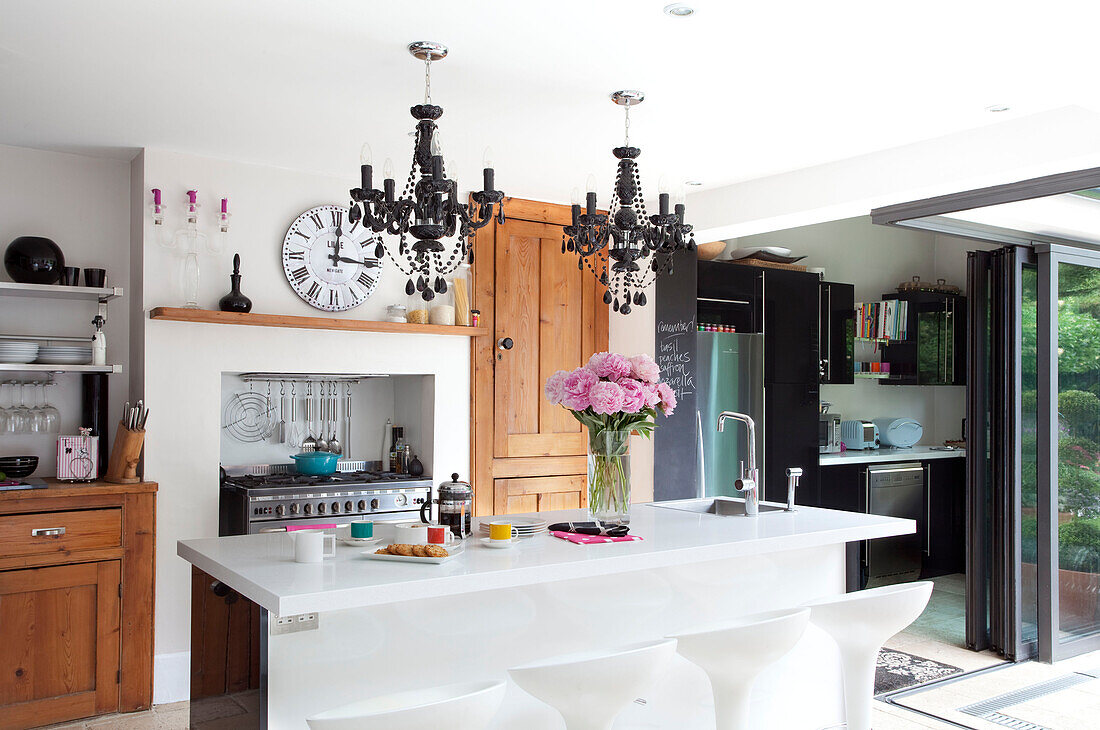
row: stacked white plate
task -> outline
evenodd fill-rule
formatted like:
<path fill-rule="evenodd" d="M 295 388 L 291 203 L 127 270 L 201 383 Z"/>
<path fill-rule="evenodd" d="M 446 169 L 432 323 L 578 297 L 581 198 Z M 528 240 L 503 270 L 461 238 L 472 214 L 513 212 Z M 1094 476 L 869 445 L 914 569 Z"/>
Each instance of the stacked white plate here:
<path fill-rule="evenodd" d="M 548 523 L 545 519 L 512 517 L 504 515 L 482 519 L 480 523 L 480 529 L 482 536 L 489 536 L 489 523 L 494 521 L 509 522 L 516 530 L 519 538 L 529 538 L 547 531 Z"/>
<path fill-rule="evenodd" d="M 36 342 L 0 340 L 0 362 L 5 363 L 16 363 L 21 364 L 34 362 L 38 355 L 39 351 L 39 346 Z"/>
<path fill-rule="evenodd" d="M 60 345 L 56 346 L 42 346 L 38 348 L 37 358 L 36 362 L 46 364 L 57 364 L 78 365 L 90 363 L 92 358 L 92 347 L 83 345 Z"/>

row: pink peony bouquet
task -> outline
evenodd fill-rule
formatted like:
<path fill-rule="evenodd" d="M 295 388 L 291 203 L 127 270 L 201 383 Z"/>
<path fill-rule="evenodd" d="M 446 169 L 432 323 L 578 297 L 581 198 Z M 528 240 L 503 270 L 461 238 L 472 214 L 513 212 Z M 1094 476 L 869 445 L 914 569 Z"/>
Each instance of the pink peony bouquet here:
<path fill-rule="evenodd" d="M 666 416 L 672 414 L 677 404 L 675 394 L 667 384 L 660 381 L 660 368 L 652 358 L 643 354 L 627 357 L 617 353 L 601 352 L 593 355 L 586 365 L 571 371 L 560 370 L 550 377 L 545 384 L 545 394 L 550 403 L 563 406 L 594 434 L 604 431 L 635 431 L 648 437 L 656 426 L 655 419 L 658 410 Z"/>

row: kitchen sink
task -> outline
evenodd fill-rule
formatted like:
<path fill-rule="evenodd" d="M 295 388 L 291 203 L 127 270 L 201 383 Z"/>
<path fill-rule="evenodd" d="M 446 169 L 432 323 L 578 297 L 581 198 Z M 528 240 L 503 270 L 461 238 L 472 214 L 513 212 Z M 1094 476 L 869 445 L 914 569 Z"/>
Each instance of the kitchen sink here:
<path fill-rule="evenodd" d="M 655 507 L 705 514 L 714 514 L 720 516 L 745 516 L 745 500 L 728 497 L 715 497 L 713 498 L 702 498 L 650 503 Z M 759 515 L 785 511 L 783 506 L 760 502 L 759 507 Z"/>

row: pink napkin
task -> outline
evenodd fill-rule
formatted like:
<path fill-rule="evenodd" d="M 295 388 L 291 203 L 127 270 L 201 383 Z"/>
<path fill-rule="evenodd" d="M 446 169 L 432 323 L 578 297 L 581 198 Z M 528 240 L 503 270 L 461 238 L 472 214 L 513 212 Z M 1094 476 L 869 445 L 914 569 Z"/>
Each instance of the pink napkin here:
<path fill-rule="evenodd" d="M 555 537 L 577 544 L 593 544 L 619 542 L 641 541 L 643 538 L 639 536 L 629 535 L 618 537 L 613 537 L 594 535 L 587 535 L 562 531 L 551 531 L 550 534 Z"/>

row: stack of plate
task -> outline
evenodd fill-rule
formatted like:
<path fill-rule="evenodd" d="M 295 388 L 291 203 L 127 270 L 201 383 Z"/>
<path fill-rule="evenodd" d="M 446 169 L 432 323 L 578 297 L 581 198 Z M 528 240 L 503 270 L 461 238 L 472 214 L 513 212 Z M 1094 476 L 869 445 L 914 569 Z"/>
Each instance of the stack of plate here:
<path fill-rule="evenodd" d="M 519 538 L 529 538 L 543 533 L 547 531 L 548 523 L 546 520 L 537 518 L 529 518 L 511 517 L 503 515 L 495 517 L 483 519 L 480 523 L 480 530 L 483 537 L 489 536 L 489 523 L 493 521 L 509 522 L 517 531 Z"/>
<path fill-rule="evenodd" d="M 25 341 L 14 341 L 0 340 L 0 363 L 14 363 L 21 364 L 34 362 L 39 352 L 39 346 L 37 343 Z"/>
<path fill-rule="evenodd" d="M 46 364 L 80 365 L 90 363 L 92 358 L 92 346 L 78 345 L 73 346 L 67 345 L 43 346 L 38 348 L 37 358 L 36 362 Z"/>

